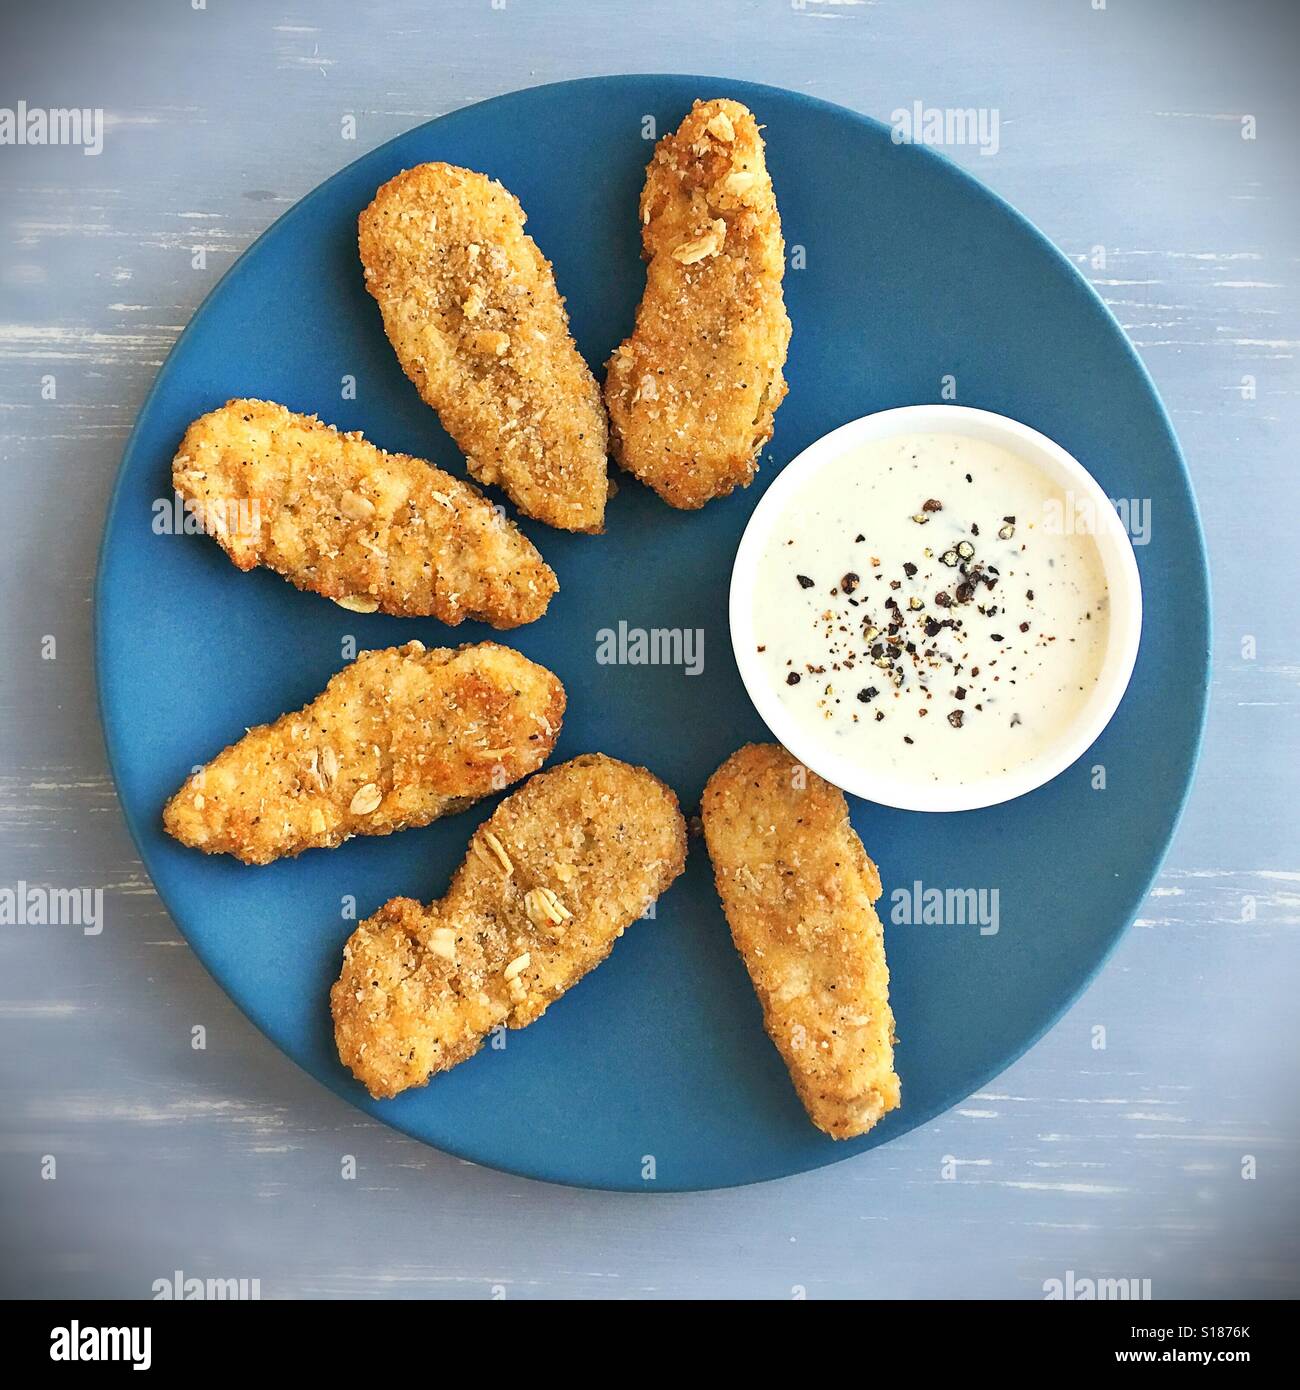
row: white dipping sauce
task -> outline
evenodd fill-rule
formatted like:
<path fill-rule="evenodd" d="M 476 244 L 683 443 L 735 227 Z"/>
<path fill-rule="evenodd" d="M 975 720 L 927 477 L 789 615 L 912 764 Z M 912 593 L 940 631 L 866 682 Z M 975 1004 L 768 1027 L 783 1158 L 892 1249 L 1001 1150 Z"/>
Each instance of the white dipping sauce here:
<path fill-rule="evenodd" d="M 1109 624 L 1106 576 L 1094 536 L 1078 527 L 1063 490 L 1031 463 L 1000 445 L 955 434 L 902 435 L 856 445 L 812 475 L 767 536 L 753 596 L 753 629 L 761 660 L 780 701 L 829 752 L 874 773 L 920 783 L 966 785 L 1021 767 L 1050 749 L 1083 711 L 1097 684 L 1107 646 Z"/>

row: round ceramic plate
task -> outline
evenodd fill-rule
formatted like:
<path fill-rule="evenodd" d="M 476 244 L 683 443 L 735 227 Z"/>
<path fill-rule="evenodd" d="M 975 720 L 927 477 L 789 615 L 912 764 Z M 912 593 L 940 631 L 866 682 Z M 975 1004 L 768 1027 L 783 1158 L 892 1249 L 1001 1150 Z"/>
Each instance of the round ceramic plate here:
<path fill-rule="evenodd" d="M 297 204 L 240 259 L 197 313 L 162 369 L 129 442 L 106 525 L 97 592 L 97 672 L 109 755 L 129 825 L 162 899 L 215 979 L 270 1038 L 315 1077 L 362 1109 L 439 1148 L 494 1167 L 553 1181 L 630 1190 L 701 1189 L 775 1178 L 850 1157 L 922 1124 L 982 1086 L 1035 1042 L 1085 986 L 1145 898 L 1193 777 L 1208 679 L 1208 596 L 1204 550 L 1187 474 L 1155 390 L 1121 331 L 1082 277 L 1027 221 L 946 160 L 849 111 L 779 89 L 709 78 L 638 76 L 593 79 L 518 92 L 433 121 L 366 155 Z M 750 510 L 783 463 L 832 427 L 877 409 L 940 399 L 950 377 L 959 402 L 1012 415 L 1054 438 L 1089 467 L 1111 499 L 1131 499 L 1148 621 L 1131 688 L 1105 735 L 1081 761 L 1031 796 L 988 810 L 941 817 L 852 803 L 853 823 L 880 868 L 903 1105 L 862 1140 L 835 1144 L 808 1123 L 771 1042 L 717 900 L 703 843 L 693 838 L 686 873 L 597 969 L 535 1024 L 418 1090 L 375 1103 L 337 1062 L 326 997 L 354 922 L 394 895 L 438 898 L 492 800 L 430 827 L 254 869 L 182 848 L 161 833 L 160 807 L 189 771 L 245 731 L 313 698 L 344 662 L 345 645 L 457 644 L 494 635 L 484 627 L 351 614 L 264 571 L 241 575 L 208 537 L 155 533 L 154 502 L 170 497 L 170 460 L 189 421 L 234 396 L 266 397 L 463 474 L 463 459 L 399 368 L 361 278 L 355 220 L 383 180 L 420 161 L 445 160 L 490 173 L 518 195 L 569 306 L 576 341 L 596 371 L 630 328 L 644 281 L 636 206 L 654 132 L 674 129 L 695 98 L 724 95 L 747 103 L 762 122 L 790 260 L 784 288 L 793 325 L 788 394 L 755 484 L 696 513 L 674 511 L 622 474 L 603 537 L 573 536 L 524 523 L 562 583 L 546 617 L 506 639 L 563 678 L 570 707 L 553 763 L 596 750 L 652 768 L 692 811 L 708 776 L 739 745 L 768 736 L 743 690 L 728 642 L 727 601 L 731 562 Z M 621 626 L 700 634 L 702 665 L 601 664 L 600 633 Z M 974 921 L 927 925 L 915 889 L 986 889 Z"/>

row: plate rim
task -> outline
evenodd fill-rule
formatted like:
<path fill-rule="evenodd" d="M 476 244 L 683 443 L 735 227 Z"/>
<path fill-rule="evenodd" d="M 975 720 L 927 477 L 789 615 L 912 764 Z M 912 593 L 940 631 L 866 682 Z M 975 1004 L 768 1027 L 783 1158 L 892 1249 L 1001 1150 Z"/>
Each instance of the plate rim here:
<path fill-rule="evenodd" d="M 1098 956 L 1047 1020 L 960 1096 L 931 1108 L 902 1133 L 862 1149 L 828 1150 L 824 1159 L 774 1175 L 723 1182 L 639 1184 L 549 1176 L 429 1140 L 396 1117 L 387 1117 L 344 1090 L 344 1078 L 335 1082 L 317 1075 L 272 1037 L 227 989 L 185 929 L 169 897 L 157 884 L 145 853 L 139 818 L 122 797 L 119 761 L 105 695 L 106 641 L 103 598 L 109 566 L 109 541 L 122 500 L 127 469 L 136 452 L 144 422 L 189 339 L 198 332 L 219 293 L 244 261 L 286 221 L 325 194 L 355 168 L 430 126 L 530 93 L 628 83 L 690 84 L 728 93 L 769 95 L 857 123 L 879 134 L 893 132 L 883 121 L 845 105 L 789 88 L 740 78 L 670 72 L 624 73 L 579 77 L 521 87 L 457 107 L 414 125 L 356 156 L 297 199 L 247 245 L 202 298 L 164 358 L 138 408 L 120 456 L 104 512 L 91 592 L 91 655 L 96 712 L 115 798 L 144 872 L 177 931 L 213 983 L 267 1042 L 306 1076 L 362 1114 L 435 1151 L 488 1170 L 541 1183 L 581 1190 L 637 1193 L 663 1197 L 683 1193 L 726 1190 L 788 1180 L 875 1152 L 933 1122 L 1016 1064 L 1055 1027 L 1093 983 L 1127 933 L 1162 870 L 1185 813 L 1198 772 L 1204 745 L 1213 663 L 1213 600 L 1209 553 L 1194 483 L 1168 410 L 1148 368 L 1104 299 L 1075 263 L 1030 218 L 956 162 L 934 147 L 907 141 L 912 157 L 935 162 L 964 186 L 966 192 L 1008 216 L 1061 267 L 1115 332 L 1130 367 L 1135 369 L 1168 440 L 1187 501 L 1194 539 L 1199 554 L 1197 607 L 1202 619 L 1203 640 L 1195 648 L 1202 664 L 1197 686 L 1194 735 L 1181 789 L 1147 881 Z"/>

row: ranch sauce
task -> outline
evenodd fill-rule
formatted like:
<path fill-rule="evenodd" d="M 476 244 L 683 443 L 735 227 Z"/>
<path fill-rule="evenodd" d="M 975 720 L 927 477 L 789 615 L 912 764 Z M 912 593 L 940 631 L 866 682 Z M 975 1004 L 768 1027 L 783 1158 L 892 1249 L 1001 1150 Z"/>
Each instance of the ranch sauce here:
<path fill-rule="evenodd" d="M 910 782 L 966 785 L 1016 769 L 1046 752 L 1085 708 L 1101 670 L 1109 629 L 1106 580 L 1095 538 L 1067 525 L 1070 512 L 1062 490 L 1030 463 L 998 444 L 947 434 L 917 434 L 860 444 L 815 472 L 767 537 L 754 594 L 754 636 L 778 698 L 829 751 L 877 774 Z"/>

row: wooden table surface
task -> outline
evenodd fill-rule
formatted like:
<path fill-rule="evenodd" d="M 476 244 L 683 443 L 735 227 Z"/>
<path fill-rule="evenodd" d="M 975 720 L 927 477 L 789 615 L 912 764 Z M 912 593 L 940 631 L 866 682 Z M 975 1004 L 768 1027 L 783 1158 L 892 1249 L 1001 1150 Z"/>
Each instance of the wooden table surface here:
<path fill-rule="evenodd" d="M 93 937 L 69 927 L 0 926 L 0 1233 L 4 1293 L 145 1296 L 171 1275 L 258 1279 L 261 1296 L 1041 1296 L 1053 1278 L 1149 1278 L 1154 1296 L 1294 1296 L 1297 1291 L 1297 927 L 1299 923 L 1297 563 L 1297 16 L 1288 3 L 1145 0 L 676 0 L 666 3 L 457 0 L 440 3 L 47 3 L 9 10 L 0 52 L 0 105 L 104 107 L 104 151 L 0 146 L 0 575 L 0 885 L 103 886 L 106 927 Z M 1202 508 L 1215 586 L 1215 668 L 1208 736 L 1193 798 L 1157 887 L 1104 972 L 1052 1032 L 984 1092 L 895 1143 L 817 1173 L 749 1189 L 679 1197 L 604 1196 L 506 1177 L 445 1157 L 368 1120 L 299 1071 L 248 1024 L 198 964 L 157 900 L 127 836 L 105 764 L 93 693 L 90 590 L 105 506 L 127 433 L 156 370 L 201 298 L 272 219 L 357 154 L 428 118 L 503 91 L 574 76 L 625 71 L 693 71 L 762 80 L 834 100 L 883 119 L 914 102 L 998 111 L 998 153 L 946 150 L 1034 220 L 1098 286 L 1153 373 L 1181 437 Z"/>

